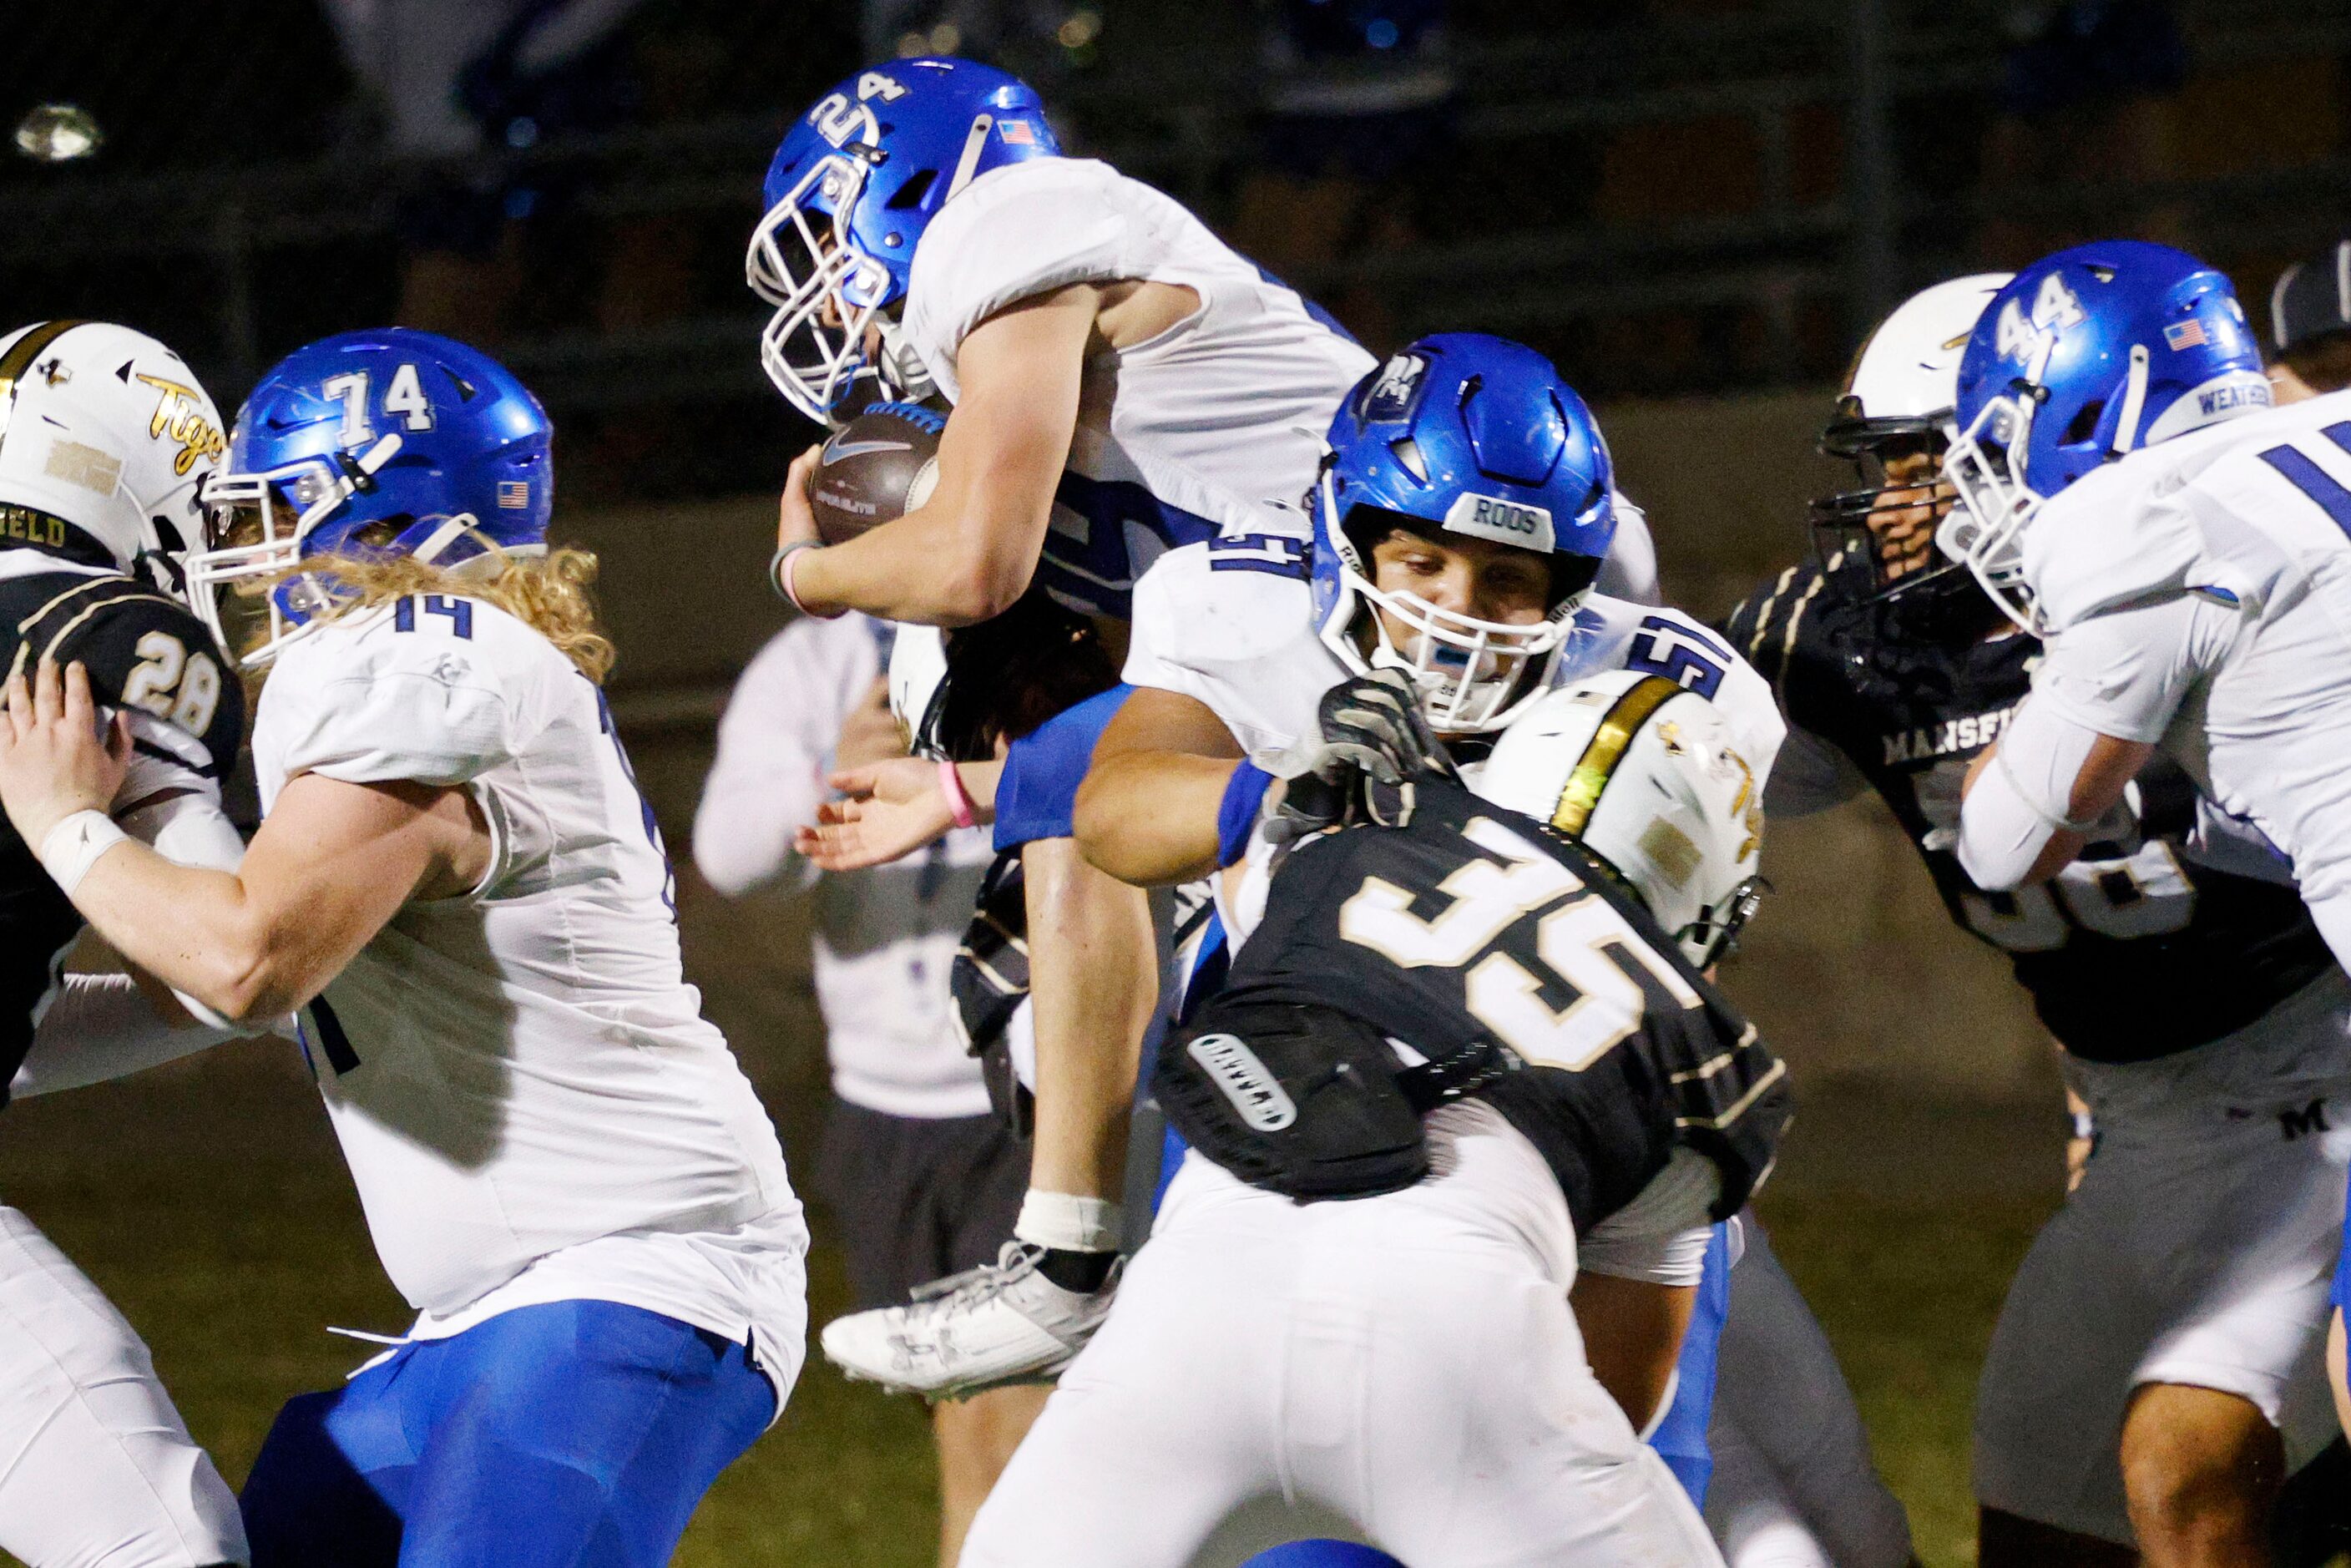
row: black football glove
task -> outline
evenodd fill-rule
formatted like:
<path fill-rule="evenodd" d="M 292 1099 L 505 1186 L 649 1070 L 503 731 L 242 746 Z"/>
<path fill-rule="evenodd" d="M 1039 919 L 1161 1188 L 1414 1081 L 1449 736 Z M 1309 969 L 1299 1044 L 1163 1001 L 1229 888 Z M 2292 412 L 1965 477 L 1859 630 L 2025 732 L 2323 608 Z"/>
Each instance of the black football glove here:
<path fill-rule="evenodd" d="M 1414 685 L 1402 671 L 1384 670 L 1350 679 L 1326 693 L 1320 703 L 1317 733 L 1301 740 L 1281 758 L 1274 770 L 1289 781 L 1268 831 L 1276 843 L 1292 842 L 1329 828 L 1365 820 L 1384 826 L 1399 826 L 1410 819 L 1414 781 L 1419 776 L 1458 777 L 1451 760 L 1420 711 Z"/>

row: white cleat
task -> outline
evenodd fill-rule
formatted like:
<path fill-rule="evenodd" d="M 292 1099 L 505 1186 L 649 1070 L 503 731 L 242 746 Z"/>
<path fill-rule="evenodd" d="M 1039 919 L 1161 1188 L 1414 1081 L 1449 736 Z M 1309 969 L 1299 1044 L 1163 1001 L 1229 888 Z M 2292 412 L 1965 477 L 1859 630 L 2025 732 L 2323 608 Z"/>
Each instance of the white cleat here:
<path fill-rule="evenodd" d="M 825 1326 L 820 1339 L 824 1354 L 849 1376 L 935 1399 L 960 1397 L 1007 1384 L 1049 1381 L 1066 1367 L 1099 1327 L 1111 1307 L 1123 1260 L 1094 1292 L 1062 1290 L 1037 1270 L 1043 1249 L 1016 1241 L 1006 1243 L 997 1260 L 921 1287 L 906 1305 L 870 1310 L 839 1318 Z"/>

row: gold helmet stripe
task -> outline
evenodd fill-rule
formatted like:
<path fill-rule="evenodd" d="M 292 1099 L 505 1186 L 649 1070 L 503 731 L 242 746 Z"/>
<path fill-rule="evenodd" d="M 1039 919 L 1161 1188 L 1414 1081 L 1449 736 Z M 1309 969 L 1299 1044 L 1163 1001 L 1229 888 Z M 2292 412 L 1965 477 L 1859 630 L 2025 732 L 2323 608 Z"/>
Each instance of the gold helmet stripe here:
<path fill-rule="evenodd" d="M 1662 675 L 1649 675 L 1618 696 L 1608 711 L 1565 781 L 1550 824 L 1568 836 L 1580 838 L 1596 805 L 1639 730 L 1664 704 L 1685 690 L 1677 681 Z"/>
<path fill-rule="evenodd" d="M 88 323 L 80 319 L 60 319 L 37 324 L 27 330 L 0 359 L 0 396 L 13 392 L 16 381 L 23 375 L 37 357 L 67 331 Z"/>
<path fill-rule="evenodd" d="M 81 319 L 60 319 L 40 323 L 29 328 L 0 359 L 0 434 L 5 434 L 14 404 L 16 384 L 42 351 L 70 329 L 89 323 Z"/>

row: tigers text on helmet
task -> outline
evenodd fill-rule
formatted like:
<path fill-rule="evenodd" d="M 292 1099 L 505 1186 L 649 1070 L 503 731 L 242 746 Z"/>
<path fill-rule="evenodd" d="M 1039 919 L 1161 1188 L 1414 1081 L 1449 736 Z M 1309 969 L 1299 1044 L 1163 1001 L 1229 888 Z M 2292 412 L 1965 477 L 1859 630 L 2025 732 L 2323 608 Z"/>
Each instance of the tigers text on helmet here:
<path fill-rule="evenodd" d="M 1579 843 L 1619 874 L 1694 967 L 1701 968 L 1728 954 L 1758 901 L 1761 782 L 1735 746 L 1729 726 L 1712 703 L 1667 677 L 1621 670 L 1599 673 L 1545 693 L 1507 728 L 1473 786 L 1479 797 L 1527 816 Z"/>
<path fill-rule="evenodd" d="M 1906 300 L 1879 324 L 1865 345 L 1819 444 L 1823 455 L 1853 463 L 1863 486 L 1814 499 L 1811 508 L 1815 542 L 1823 563 L 1865 562 L 1871 575 L 1870 602 L 1974 591 L 1964 570 L 1935 551 L 1932 534 L 1954 495 L 1939 474 L 1939 462 L 1952 439 L 1959 358 L 1984 308 L 2012 275 L 2001 273 L 1959 277 L 1932 286 Z"/>
<path fill-rule="evenodd" d="M 1615 528 L 1611 462 L 1590 410 L 1542 355 L 1514 342 L 1478 333 L 1422 338 L 1356 385 L 1332 420 L 1322 476 L 1308 501 L 1314 530 L 1311 578 L 1315 623 L 1322 641 L 1351 671 L 1396 667 L 1412 675 L 1431 725 L 1447 735 L 1497 730 L 1540 692 L 1606 553 Z M 1421 533 L 1441 544 L 1451 535 L 1522 548 L 1546 559 L 1552 578 L 1545 616 L 1536 624 L 1508 624 L 1442 609 L 1409 593 L 1382 591 L 1374 581 L 1374 548 L 1396 528 Z"/>
<path fill-rule="evenodd" d="M 761 360 L 768 376 L 796 409 L 820 423 L 834 423 L 862 400 L 859 382 L 886 371 L 893 390 L 918 397 L 927 391 L 924 372 L 890 345 L 921 235 L 945 203 L 989 169 L 1061 152 L 1039 97 L 1019 79 L 987 66 L 955 58 L 910 58 L 867 69 L 842 82 L 799 120 L 782 139 L 765 179 L 766 209 L 747 248 L 747 278 L 752 290 L 777 308 L 761 334 Z M 868 329 L 880 329 L 887 364 L 868 361 Z"/>
<path fill-rule="evenodd" d="M 2064 250 L 2020 271 L 1987 305 L 1961 357 L 1956 412 L 1957 435 L 1943 467 L 1959 499 L 1938 529 L 1938 543 L 1946 555 L 1967 565 L 2001 609 L 2028 632 L 2046 632 L 2023 569 L 2022 537 L 2044 501 L 2107 461 L 2218 422 L 2270 406 L 2271 391 L 2252 334 L 2228 277 L 2178 249 L 2144 242 L 2110 240 Z"/>
<path fill-rule="evenodd" d="M 52 319 L 0 335 L 0 549 L 37 549 L 86 564 L 141 572 L 175 593 L 186 545 L 202 538 L 201 498 L 227 445 L 224 423 L 210 397 L 182 358 L 158 340 L 123 326 L 98 322 Z"/>
<path fill-rule="evenodd" d="M 404 556 L 444 568 L 544 552 L 552 497 L 551 425 L 539 402 L 512 373 L 477 350 L 433 333 L 393 327 L 338 334 L 298 350 L 267 371 L 240 410 L 223 470 L 206 489 L 207 547 L 189 557 L 188 592 L 193 606 L 227 647 L 232 645 L 222 623 L 222 591 L 284 577 L 267 591 L 268 636 L 243 659 L 248 668 L 266 664 L 334 600 L 330 572 L 283 576 L 296 562 L 330 555 Z"/>

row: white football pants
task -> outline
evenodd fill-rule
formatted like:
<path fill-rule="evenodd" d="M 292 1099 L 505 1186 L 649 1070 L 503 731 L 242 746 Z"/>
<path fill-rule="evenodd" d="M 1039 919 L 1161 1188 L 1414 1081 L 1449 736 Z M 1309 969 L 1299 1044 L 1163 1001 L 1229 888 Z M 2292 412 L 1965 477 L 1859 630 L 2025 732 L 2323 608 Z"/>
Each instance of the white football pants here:
<path fill-rule="evenodd" d="M 19 1210 L 0 1206 L 0 1546 L 34 1568 L 198 1568 L 249 1561 L 235 1498 L 187 1428 L 155 1375 L 147 1346 L 102 1294 Z"/>
<path fill-rule="evenodd" d="M 1730 1302 L 1719 1346 L 1716 1396 L 1708 1437 L 1715 1463 L 1704 1512 L 1730 1568 L 1901 1568 L 1911 1560 L 1913 1546 L 1904 1510 L 1876 1472 L 1857 1407 L 1826 1337 L 1768 1244 L 1761 1226 L 1750 1215 L 1741 1217 L 1745 1248 L 1731 1273 Z"/>
<path fill-rule="evenodd" d="M 966 1568 L 1184 1568 L 1237 1510 L 1269 1498 L 1322 1508 L 1352 1522 L 1369 1542 L 1418 1568 L 1719 1568 L 1721 1560 L 1692 1505 L 1589 1371 L 1565 1286 L 1510 1217 L 1460 1202 L 1458 1175 L 1381 1197 L 1301 1205 L 1242 1186 L 1194 1154 L 1123 1281 L 1107 1322 L 1072 1364 L 977 1518 L 961 1560 Z"/>

